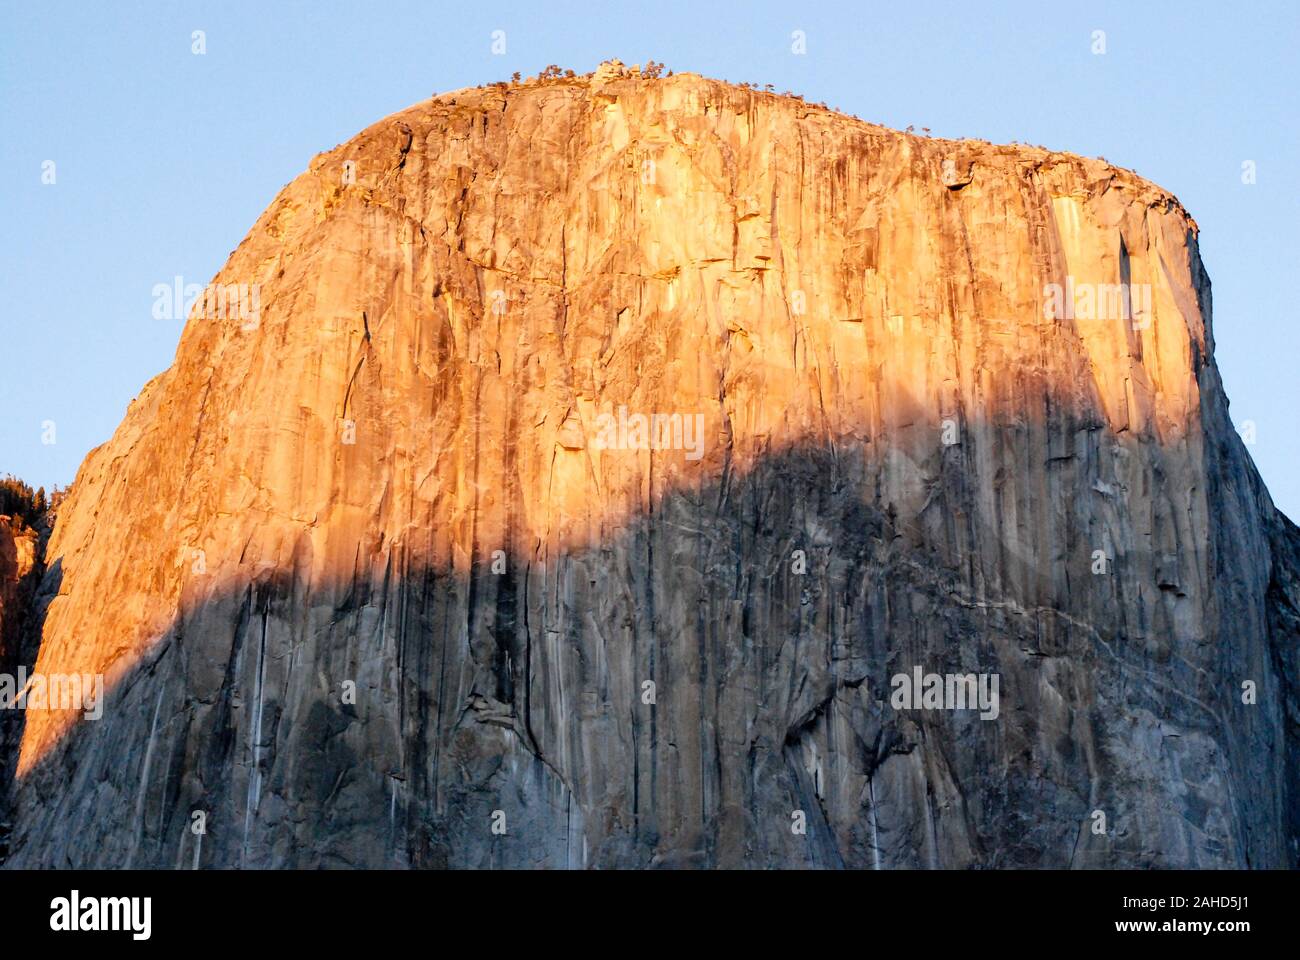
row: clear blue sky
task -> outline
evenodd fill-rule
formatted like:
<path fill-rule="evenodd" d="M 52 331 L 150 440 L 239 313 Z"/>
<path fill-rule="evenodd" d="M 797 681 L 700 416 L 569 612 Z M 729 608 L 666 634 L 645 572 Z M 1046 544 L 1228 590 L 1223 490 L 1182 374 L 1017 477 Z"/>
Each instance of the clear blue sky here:
<path fill-rule="evenodd" d="M 663 0 L 637 4 L 365 2 L 5 2 L 0 7 L 0 471 L 46 486 L 69 483 L 88 449 L 108 439 L 140 387 L 172 361 L 182 322 L 152 319 L 152 287 L 177 275 L 206 284 L 268 203 L 311 159 L 383 116 L 437 92 L 536 72 L 551 62 L 584 73 L 611 56 L 737 81 L 769 82 L 885 125 L 930 127 L 936 136 L 1016 140 L 1108 159 L 1150 178 L 1178 195 L 1201 226 L 1202 254 L 1213 281 L 1218 355 L 1236 423 L 1254 420 L 1258 438 L 1251 451 L 1280 508 L 1300 520 L 1300 372 L 1294 280 L 1300 273 L 1299 4 L 1234 2 L 992 3 L 951 2 L 735 3 Z M 807 54 L 792 55 L 790 34 L 800 28 L 807 35 Z M 493 30 L 506 31 L 506 55 L 491 53 Z M 1107 53 L 1091 53 L 1093 30 L 1105 30 Z M 194 30 L 206 31 L 206 54 L 191 53 Z M 45 420 L 56 422 L 56 444 L 41 444 Z M 1257 183 L 1241 183 L 1245 160 L 1256 162 Z M 45 160 L 56 162 L 54 185 L 41 183 Z"/>

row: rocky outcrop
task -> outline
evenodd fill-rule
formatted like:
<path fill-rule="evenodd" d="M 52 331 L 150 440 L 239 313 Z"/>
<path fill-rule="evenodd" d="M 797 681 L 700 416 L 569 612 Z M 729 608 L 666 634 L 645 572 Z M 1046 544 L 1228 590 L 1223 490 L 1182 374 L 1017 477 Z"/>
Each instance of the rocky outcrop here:
<path fill-rule="evenodd" d="M 43 554 L 49 531 L 43 522 L 40 528 L 31 527 L 21 516 L 0 513 L 0 677 L 15 676 L 20 668 L 30 667 L 35 655 L 34 607 L 37 590 L 44 571 Z M 8 856 L 11 824 L 8 809 L 22 728 L 21 715 L 12 706 L 0 680 L 0 864 Z"/>
<path fill-rule="evenodd" d="M 38 564 L 38 534 L 20 520 L 7 515 L 0 515 L 0 662 L 12 654 L 18 639 L 24 604 L 24 586 Z"/>
<path fill-rule="evenodd" d="M 10 864 L 110 866 L 588 866 L 1111 867 L 1294 866 L 1296 855 L 1297 531 L 1276 512 L 1231 424 L 1213 356 L 1210 293 L 1192 220 L 1172 196 L 1123 169 L 1046 149 L 911 137 L 788 98 L 686 75 L 650 79 L 614 63 L 592 76 L 463 90 L 408 108 L 320 157 L 274 200 L 214 282 L 256 292 L 254 311 L 202 307 L 188 322 L 172 368 L 145 386 L 112 440 L 86 458 L 51 543 L 38 671 L 104 672 L 111 690 L 102 720 L 52 710 L 26 715 Z M 996 679 L 997 710 L 897 708 L 895 677 L 921 673 Z"/>

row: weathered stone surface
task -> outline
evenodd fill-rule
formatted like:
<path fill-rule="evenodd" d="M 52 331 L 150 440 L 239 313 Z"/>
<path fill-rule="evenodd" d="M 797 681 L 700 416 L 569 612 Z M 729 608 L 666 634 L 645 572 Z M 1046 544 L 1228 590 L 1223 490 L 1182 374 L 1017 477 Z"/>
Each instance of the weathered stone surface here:
<path fill-rule="evenodd" d="M 1189 215 L 1163 190 L 1103 162 L 1035 149 L 912 137 L 779 97 L 686 75 L 652 80 L 609 66 L 594 77 L 456 92 L 393 115 L 313 161 L 260 218 L 215 282 L 260 285 L 259 323 L 191 318 L 171 369 L 145 386 L 113 439 L 87 457 L 53 535 L 38 670 L 106 672 L 112 689 L 103 720 L 29 712 L 23 735 L 10 864 L 113 866 L 1289 866 L 1296 860 L 1298 534 L 1274 508 L 1231 425 L 1211 346 L 1209 288 Z M 1000 714 L 892 709 L 890 678 L 917 668 L 998 675 Z M 618 410 L 701 420 L 702 449 L 620 449 L 595 440 Z M 1047 285 L 1142 286 L 1150 301 L 1109 320 L 1044 315 Z M 189 830 L 194 810 L 207 814 L 202 842 Z"/>
<path fill-rule="evenodd" d="M 17 639 L 16 632 L 20 622 L 24 583 L 37 566 L 37 531 L 26 528 L 9 516 L 0 515 L 0 663 L 13 652 Z"/>
<path fill-rule="evenodd" d="M 35 655 L 34 614 L 37 592 L 44 571 L 43 555 L 48 529 L 31 527 L 20 516 L 0 515 L 0 863 L 8 856 L 10 825 L 5 799 L 11 794 L 11 783 L 15 770 L 22 717 L 11 702 L 16 692 L 4 689 L 3 677 L 13 677 L 16 684 L 19 668 L 30 667 Z"/>

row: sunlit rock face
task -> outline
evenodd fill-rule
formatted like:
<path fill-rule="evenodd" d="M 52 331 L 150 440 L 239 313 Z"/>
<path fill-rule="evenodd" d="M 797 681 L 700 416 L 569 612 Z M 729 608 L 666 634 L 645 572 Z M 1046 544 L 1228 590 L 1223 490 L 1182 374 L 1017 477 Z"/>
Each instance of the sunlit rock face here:
<path fill-rule="evenodd" d="M 913 137 L 782 97 L 684 74 L 655 80 L 611 65 L 592 77 L 460 90 L 397 113 L 315 160 L 265 211 L 213 283 L 256 290 L 255 310 L 201 310 L 189 319 L 172 368 L 144 387 L 112 440 L 86 458 L 50 543 L 38 671 L 105 673 L 110 688 L 102 719 L 29 710 L 22 739 L 10 864 L 107 866 L 724 867 L 1290 866 L 1296 861 L 1298 534 L 1275 510 L 1231 424 L 1211 349 L 1210 292 L 1191 219 L 1172 196 L 1123 169 L 1043 149 Z M 996 711 L 900 700 L 916 673 L 995 678 Z"/>

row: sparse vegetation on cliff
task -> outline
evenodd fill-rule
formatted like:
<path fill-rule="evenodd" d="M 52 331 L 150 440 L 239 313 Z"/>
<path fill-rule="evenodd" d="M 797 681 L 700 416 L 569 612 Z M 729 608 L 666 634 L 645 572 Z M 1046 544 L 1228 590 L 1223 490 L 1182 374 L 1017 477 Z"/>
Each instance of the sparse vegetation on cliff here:
<path fill-rule="evenodd" d="M 43 485 L 34 489 L 20 479 L 7 473 L 0 481 L 0 515 L 7 516 L 16 521 L 14 526 L 38 529 L 51 523 L 52 516 L 66 497 L 69 487 L 55 487 L 48 495 Z"/>
<path fill-rule="evenodd" d="M 20 521 L 27 526 L 34 527 L 39 526 L 50 506 L 44 487 L 39 487 L 35 490 L 29 485 L 10 474 L 0 479 L 0 515 L 6 515 Z"/>

